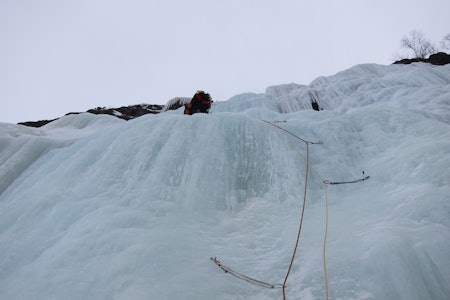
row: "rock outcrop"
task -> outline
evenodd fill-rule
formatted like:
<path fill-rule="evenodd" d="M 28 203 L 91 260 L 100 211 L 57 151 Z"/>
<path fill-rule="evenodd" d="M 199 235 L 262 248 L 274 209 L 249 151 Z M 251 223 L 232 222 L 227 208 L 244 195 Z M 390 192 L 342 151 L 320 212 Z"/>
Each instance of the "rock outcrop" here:
<path fill-rule="evenodd" d="M 438 53 L 430 55 L 428 59 L 422 58 L 403 59 L 398 61 L 394 62 L 394 64 L 409 64 L 417 62 L 422 62 L 429 63 L 435 65 L 445 65 L 450 63 L 450 54 L 449 54 L 442 52 L 438 52 Z"/>
<path fill-rule="evenodd" d="M 113 108 L 99 107 L 86 111 L 89 113 L 98 114 L 106 114 L 114 116 L 125 120 L 129 120 L 148 114 L 155 114 L 160 113 L 163 109 L 165 105 L 147 104 L 140 104 L 138 105 L 124 106 L 117 108 Z M 22 125 L 33 127 L 40 127 L 45 125 L 58 119 L 46 120 L 33 121 L 21 122 L 17 124 Z M 65 115 L 75 114 L 79 114 L 81 112 L 72 112 Z"/>

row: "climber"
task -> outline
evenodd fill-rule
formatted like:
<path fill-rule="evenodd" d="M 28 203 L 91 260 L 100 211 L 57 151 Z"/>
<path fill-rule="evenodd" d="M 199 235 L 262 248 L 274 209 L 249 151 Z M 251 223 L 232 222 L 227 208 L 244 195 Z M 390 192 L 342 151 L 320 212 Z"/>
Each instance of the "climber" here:
<path fill-rule="evenodd" d="M 191 100 L 190 103 L 186 104 L 185 107 L 184 114 L 193 115 L 191 114 L 198 113 L 208 113 L 211 106 L 212 101 L 211 96 L 203 91 L 199 90 L 195 94 Z"/>

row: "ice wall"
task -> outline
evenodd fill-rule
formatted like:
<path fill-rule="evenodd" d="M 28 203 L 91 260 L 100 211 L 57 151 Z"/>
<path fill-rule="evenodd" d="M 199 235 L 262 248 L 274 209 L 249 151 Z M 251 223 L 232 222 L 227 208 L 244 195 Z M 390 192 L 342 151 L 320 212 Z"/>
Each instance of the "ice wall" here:
<path fill-rule="evenodd" d="M 260 288 L 225 274 L 208 260 L 212 255 L 239 272 L 270 283 L 283 283 L 292 252 L 297 232 L 305 179 L 306 145 L 261 120 L 268 120 L 308 140 L 323 143 L 309 146 L 310 172 L 304 223 L 298 253 L 286 290 L 289 299 L 325 299 L 322 251 L 325 228 L 325 192 L 322 180 L 342 181 L 360 178 L 363 171 L 372 178 L 364 183 L 328 186 L 329 221 L 327 249 L 327 265 L 330 299 L 447 299 L 450 294 L 450 261 L 447 256 L 450 243 L 450 132 L 449 128 L 450 68 L 415 64 L 410 66 L 360 65 L 330 77 L 319 78 L 309 86 L 291 84 L 272 88 L 265 95 L 241 94 L 225 102 L 215 102 L 210 115 L 183 116 L 181 110 L 145 116 L 127 122 L 110 117 L 87 114 L 65 117 L 38 130 L 9 124 L 0 125 L 0 299 L 282 299 L 281 291 Z M 311 88 L 316 92 L 325 109 L 319 112 L 298 104 Z"/>

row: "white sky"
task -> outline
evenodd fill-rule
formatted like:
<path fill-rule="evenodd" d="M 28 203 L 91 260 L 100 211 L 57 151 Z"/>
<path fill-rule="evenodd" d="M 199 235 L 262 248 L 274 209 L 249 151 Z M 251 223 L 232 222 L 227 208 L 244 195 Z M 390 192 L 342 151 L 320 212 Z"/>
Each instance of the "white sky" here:
<path fill-rule="evenodd" d="M 12 123 L 57 118 L 69 112 L 80 112 L 99 106 L 115 107 L 140 103 L 165 104 L 169 99 L 179 96 L 192 96 L 198 88 L 208 91 L 215 100 L 224 101 L 237 94 L 245 92 L 263 93 L 267 86 L 287 83 L 308 84 L 319 76 L 328 76 L 360 63 L 391 64 L 396 53 L 400 53 L 400 39 L 415 29 L 422 31 L 428 39 L 437 44 L 450 32 L 450 1 L 446 0 L 317 0 L 311 1 L 289 0 L 41 0 L 0 0 L 0 122 Z"/>

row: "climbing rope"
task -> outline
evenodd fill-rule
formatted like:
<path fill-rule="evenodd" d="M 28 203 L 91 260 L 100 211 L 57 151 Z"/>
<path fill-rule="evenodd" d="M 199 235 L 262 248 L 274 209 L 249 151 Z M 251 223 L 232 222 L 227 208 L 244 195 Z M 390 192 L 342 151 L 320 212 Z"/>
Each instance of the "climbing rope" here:
<path fill-rule="evenodd" d="M 264 282 L 239 273 L 225 266 L 216 258 L 210 258 L 215 264 L 225 272 L 252 284 L 267 288 L 282 288 L 283 295 L 283 299 L 286 300 L 286 294 L 285 290 L 287 285 L 287 281 L 290 274 L 299 244 L 306 204 L 306 198 L 309 174 L 310 168 L 322 182 L 325 194 L 325 230 L 323 242 L 323 260 L 324 282 L 326 294 L 326 299 L 328 300 L 329 296 L 328 280 L 326 262 L 326 248 L 328 232 L 328 192 L 327 185 L 350 184 L 368 180 L 371 176 L 366 176 L 362 178 L 351 181 L 345 181 L 337 182 L 325 180 L 315 168 L 309 164 L 309 144 L 322 144 L 322 142 L 314 142 L 308 141 L 274 123 L 280 123 L 263 120 L 262 121 L 275 127 L 287 134 L 295 138 L 300 140 L 306 144 L 306 158 L 299 152 L 297 147 L 294 147 L 298 152 L 301 157 L 306 161 L 306 171 L 303 198 L 303 202 L 296 242 L 291 259 L 283 284 L 276 284 L 276 285 Z M 291 143 L 290 139 L 287 140 Z"/>
<path fill-rule="evenodd" d="M 328 193 L 326 184 L 323 184 L 325 192 L 325 229 L 323 245 L 323 262 L 324 278 L 324 282 L 326 294 L 326 299 L 328 300 L 329 296 L 328 281 L 327 271 L 326 262 L 326 249 L 328 230 Z"/>
<path fill-rule="evenodd" d="M 220 268 L 226 273 L 227 273 L 252 284 L 271 289 L 277 288 L 281 288 L 284 286 L 281 284 L 272 284 L 261 281 L 242 274 L 237 272 L 226 266 L 221 263 L 216 257 L 214 258 L 209 258 Z"/>
<path fill-rule="evenodd" d="M 312 142 L 308 141 L 272 122 L 263 120 L 264 122 L 273 126 L 283 131 L 283 132 L 300 140 L 306 144 L 306 159 L 300 152 L 299 155 L 306 161 L 306 170 L 305 183 L 303 204 L 302 211 L 297 239 L 291 261 L 283 285 L 283 299 L 286 300 L 285 289 L 288 277 L 291 269 L 298 246 L 299 242 L 304 212 L 306 200 L 306 192 L 308 181 L 308 173 L 309 167 L 315 173 L 318 178 L 322 180 L 323 185 L 325 194 L 325 229 L 323 243 L 323 260 L 324 282 L 326 295 L 326 299 L 328 300 L 329 296 L 328 280 L 326 262 L 326 250 L 328 231 L 328 192 L 327 185 L 333 185 L 355 183 L 367 180 L 371 177 L 367 176 L 356 180 L 351 181 L 347 181 L 337 182 L 326 180 L 320 175 L 318 171 L 313 168 L 310 164 L 309 159 L 309 144 L 322 144 L 322 142 Z M 364 176 L 364 170 L 362 175 Z M 296 147 L 297 151 L 299 149 Z"/>
<path fill-rule="evenodd" d="M 300 239 L 300 237 L 303 221 L 304 214 L 306 203 L 306 196 L 308 180 L 309 166 L 309 143 L 306 143 L 307 149 L 307 158 L 306 169 L 305 182 L 304 189 L 303 202 L 301 215 L 300 219 L 298 232 L 296 241 L 293 253 L 288 270 L 287 271 L 283 284 L 283 299 L 286 299 L 286 295 L 285 291 L 286 285 L 295 257 Z"/>
<path fill-rule="evenodd" d="M 306 145 L 306 158 L 299 152 L 298 148 L 293 145 L 290 139 L 287 140 L 292 144 L 293 148 L 297 150 L 299 155 L 305 160 L 306 166 L 305 184 L 304 187 L 303 202 L 298 233 L 296 242 L 291 260 L 283 285 L 283 299 L 286 300 L 286 295 L 285 290 L 288 277 L 291 270 L 298 247 L 301 233 L 304 214 L 306 203 L 306 196 L 308 183 L 309 173 L 310 168 L 317 176 L 319 178 L 324 182 L 327 181 L 310 165 L 309 158 L 309 144 L 322 144 L 322 142 L 314 142 L 308 141 L 289 131 L 272 122 L 263 120 L 266 123 L 276 127 L 285 133 L 305 143 Z M 326 294 L 326 299 L 328 300 L 328 282 L 326 268 L 326 242 L 328 230 L 328 199 L 327 192 L 325 184 L 324 185 L 325 188 L 326 208 L 325 233 L 323 247 L 323 258 L 324 278 Z"/>

